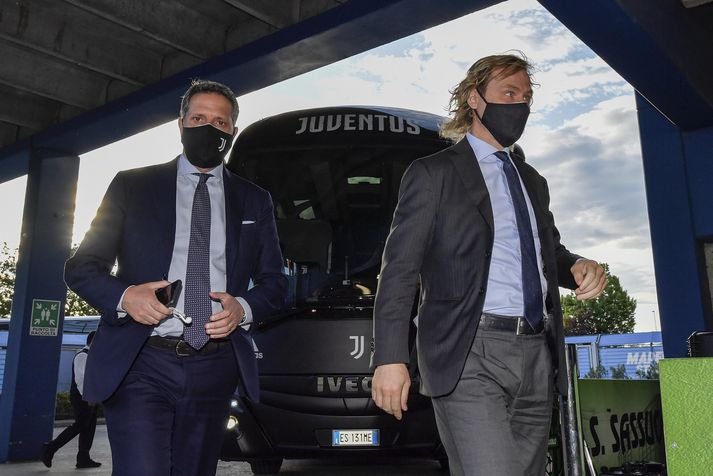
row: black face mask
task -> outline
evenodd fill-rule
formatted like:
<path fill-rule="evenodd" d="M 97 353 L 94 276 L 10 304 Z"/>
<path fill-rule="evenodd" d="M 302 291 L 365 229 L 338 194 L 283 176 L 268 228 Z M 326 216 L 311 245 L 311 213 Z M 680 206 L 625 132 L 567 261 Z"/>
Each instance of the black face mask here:
<path fill-rule="evenodd" d="M 524 130 L 530 111 L 528 103 L 488 103 L 481 94 L 481 97 L 487 106 L 482 116 L 478 115 L 477 110 L 474 109 L 475 113 L 497 142 L 504 147 L 508 147 L 515 143 L 521 136 Z"/>
<path fill-rule="evenodd" d="M 188 128 L 183 126 L 181 141 L 184 147 L 185 154 L 189 162 L 197 168 L 213 168 L 220 164 L 230 148 L 233 136 L 216 128 L 209 124 L 201 126 Z"/>

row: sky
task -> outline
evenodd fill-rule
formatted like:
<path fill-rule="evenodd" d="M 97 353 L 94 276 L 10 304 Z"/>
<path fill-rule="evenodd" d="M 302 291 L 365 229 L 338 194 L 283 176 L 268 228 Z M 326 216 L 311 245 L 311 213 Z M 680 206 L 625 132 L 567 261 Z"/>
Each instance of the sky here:
<path fill-rule="evenodd" d="M 636 331 L 659 330 L 654 273 L 638 128 L 633 88 L 534 0 L 511 0 L 238 98 L 241 110 L 237 125 L 241 129 L 266 116 L 302 108 L 354 104 L 399 107 L 446 115 L 450 90 L 463 78 L 468 67 L 480 57 L 520 49 L 536 65 L 533 107 L 525 133 L 518 143 L 524 148 L 528 162 L 548 179 L 553 213 L 564 243 L 572 252 L 609 264 L 611 272 L 619 277 L 623 288 L 637 300 Z M 182 151 L 176 120 L 81 156 L 73 242 L 80 242 L 112 177 L 117 171 L 168 161 Z M 18 246 L 26 177 L 0 184 L 0 203 L 17 204 L 0 209 L 0 240 L 13 248 Z"/>

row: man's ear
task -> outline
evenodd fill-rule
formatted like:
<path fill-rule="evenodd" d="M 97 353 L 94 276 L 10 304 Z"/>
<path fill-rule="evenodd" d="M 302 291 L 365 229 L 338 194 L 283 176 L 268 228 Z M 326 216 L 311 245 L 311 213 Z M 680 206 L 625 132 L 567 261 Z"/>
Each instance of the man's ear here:
<path fill-rule="evenodd" d="M 236 127 L 238 126 L 234 127 L 234 131 L 232 135 L 234 139 L 237 136 L 238 132 L 238 127 Z"/>
<path fill-rule="evenodd" d="M 183 128 L 182 117 L 179 116 L 178 119 L 178 125 L 180 133 L 182 134 Z"/>
<path fill-rule="evenodd" d="M 480 97 L 475 88 L 473 88 L 470 92 L 468 96 L 467 102 L 469 107 L 473 109 L 476 109 L 479 103 Z"/>

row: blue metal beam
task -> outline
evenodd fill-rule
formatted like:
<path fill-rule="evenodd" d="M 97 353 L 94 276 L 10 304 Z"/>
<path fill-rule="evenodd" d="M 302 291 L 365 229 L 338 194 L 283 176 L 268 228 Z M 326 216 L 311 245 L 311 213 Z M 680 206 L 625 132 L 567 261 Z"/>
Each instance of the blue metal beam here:
<path fill-rule="evenodd" d="M 643 161 L 658 297 L 665 357 L 683 357 L 687 355 L 687 338 L 692 332 L 709 328 L 710 324 L 706 315 L 707 303 L 703 283 L 707 281 L 701 273 L 700 251 L 695 230 L 695 215 L 690 205 L 691 193 L 689 165 L 691 151 L 687 149 L 687 143 L 680 130 L 637 93 L 636 99 L 643 157 Z"/>
<path fill-rule="evenodd" d="M 239 96 L 342 59 L 497 3 L 503 0 L 355 0 L 270 35 L 112 102 L 38 134 L 33 137 L 33 146 L 60 150 L 69 155 L 79 155 L 166 122 L 178 116 L 179 99 L 193 78 L 211 79 L 227 83 Z M 12 152 L 8 149 L 0 149 L 0 182 L 15 178 L 21 169 L 5 167 L 5 162 Z"/>
<path fill-rule="evenodd" d="M 2 398 L 0 402 L 0 462 L 40 459 L 41 442 L 51 439 L 54 417 L 64 303 L 66 298 L 66 288 L 62 279 L 64 264 L 70 251 L 79 163 L 79 156 L 70 157 L 46 152 L 37 152 L 30 161 L 21 239 L 9 333 Z M 58 301 L 57 307 L 50 309 L 51 304 L 38 313 L 36 300 Z M 52 323 L 57 330 L 56 335 L 37 335 L 51 333 Z M 42 318 L 38 321 L 32 320 L 33 313 Z"/>
<path fill-rule="evenodd" d="M 697 238 L 705 238 L 710 242 L 713 238 L 713 213 L 711 213 L 711 184 L 713 184 L 713 127 L 687 132 L 682 134 L 687 165 L 688 178 L 690 190 L 690 205 L 694 219 L 694 228 Z"/>
<path fill-rule="evenodd" d="M 0 183 L 22 176 L 27 174 L 29 170 L 31 142 L 28 138 L 24 140 L 0 150 L 1 153 L 0 158 Z"/>

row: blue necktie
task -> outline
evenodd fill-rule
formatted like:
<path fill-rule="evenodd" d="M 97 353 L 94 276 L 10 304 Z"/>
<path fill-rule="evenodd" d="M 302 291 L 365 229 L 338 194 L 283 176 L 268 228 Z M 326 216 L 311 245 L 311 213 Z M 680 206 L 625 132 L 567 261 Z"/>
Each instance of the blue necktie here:
<path fill-rule="evenodd" d="M 524 316 L 533 329 L 537 328 L 543 317 L 542 290 L 534 240 L 530 218 L 525 198 L 518 174 L 507 153 L 503 151 L 498 151 L 494 153 L 502 162 L 516 216 L 520 244 L 522 273 L 522 286 L 524 306 Z"/>
<path fill-rule="evenodd" d="M 212 313 L 212 307 L 209 295 L 210 289 L 210 272 L 209 263 L 211 212 L 210 198 L 206 182 L 213 175 L 200 173 L 194 175 L 199 175 L 199 182 L 195 190 L 192 209 L 190 235 L 187 262 L 184 311 L 186 315 L 192 317 L 192 324 L 184 328 L 184 340 L 192 347 L 197 350 L 201 349 L 209 340 L 204 328 Z"/>

